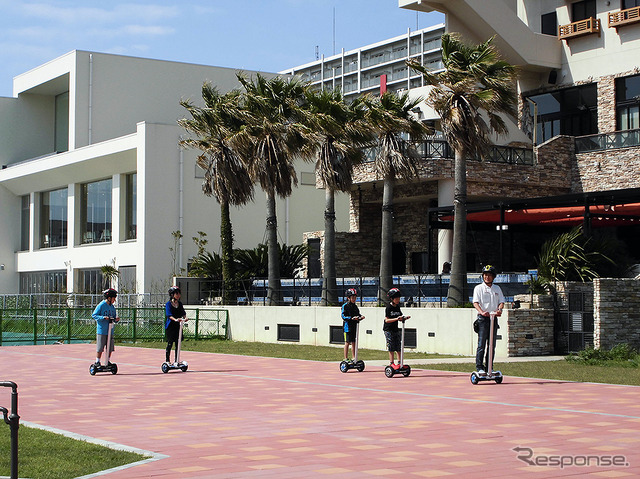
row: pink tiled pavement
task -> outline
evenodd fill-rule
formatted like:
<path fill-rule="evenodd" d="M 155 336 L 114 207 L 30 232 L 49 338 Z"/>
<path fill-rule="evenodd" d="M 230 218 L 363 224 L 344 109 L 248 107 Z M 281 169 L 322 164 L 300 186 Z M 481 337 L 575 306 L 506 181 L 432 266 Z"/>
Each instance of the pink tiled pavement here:
<path fill-rule="evenodd" d="M 120 373 L 90 376 L 87 369 L 93 357 L 94 345 L 0 346 L 0 379 L 18 382 L 20 419 L 169 456 L 163 459 L 109 473 L 108 478 L 218 478 L 465 477 L 640 477 L 640 387 L 561 382 L 507 377 L 502 385 L 487 382 L 472 386 L 468 374 L 413 369 L 410 377 L 385 378 L 382 366 L 342 374 L 333 363 L 186 352 L 182 355 L 189 363 L 189 372 L 160 372 L 164 351 L 118 346 L 115 357 Z M 539 462 L 564 456 L 564 461 L 590 462 L 590 466 L 575 465 L 566 467 L 527 464 L 519 455 Z M 614 456 L 624 456 L 625 466 L 598 466 L 594 463 Z M 9 405 L 8 391 L 0 391 L 0 405 Z M 532 449 L 515 452 L 516 447 Z"/>

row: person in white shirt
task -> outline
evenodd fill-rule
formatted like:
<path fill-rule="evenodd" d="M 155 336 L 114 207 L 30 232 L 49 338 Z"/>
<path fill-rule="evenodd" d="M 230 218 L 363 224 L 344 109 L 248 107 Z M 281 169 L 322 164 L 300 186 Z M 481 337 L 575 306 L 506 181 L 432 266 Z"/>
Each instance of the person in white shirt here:
<path fill-rule="evenodd" d="M 484 359 L 488 368 L 489 356 L 489 350 L 488 346 L 490 329 L 490 313 L 495 312 L 497 317 L 501 315 L 504 307 L 505 300 L 501 288 L 493 283 L 497 274 L 495 268 L 490 265 L 486 265 L 482 271 L 482 276 L 483 282 L 479 284 L 474 288 L 473 297 L 473 304 L 478 313 L 478 342 L 476 354 L 476 368 L 479 374 L 485 374 L 486 369 Z M 496 318 L 494 329 L 494 340 L 492 353 L 495 358 L 495 333 L 498 327 Z"/>

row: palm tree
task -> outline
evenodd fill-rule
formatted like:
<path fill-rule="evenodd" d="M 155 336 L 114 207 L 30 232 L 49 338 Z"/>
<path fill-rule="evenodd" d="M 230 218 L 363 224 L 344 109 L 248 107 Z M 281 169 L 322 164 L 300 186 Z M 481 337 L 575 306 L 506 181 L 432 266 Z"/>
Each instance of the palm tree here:
<path fill-rule="evenodd" d="M 325 189 L 325 212 L 323 285 L 322 290 L 322 305 L 335 305 L 338 301 L 336 281 L 335 233 L 335 191 L 349 192 L 352 184 L 353 166 L 364 159 L 363 147 L 373 139 L 371 131 L 364 119 L 363 101 L 357 100 L 351 104 L 347 104 L 341 91 L 335 88 L 334 90 L 308 91 L 307 97 L 311 126 L 316 135 L 309 147 L 309 154 L 316 158 L 315 170 Z"/>
<path fill-rule="evenodd" d="M 515 116 L 515 107 L 517 100 L 515 88 L 516 68 L 500 58 L 492 43 L 493 38 L 477 45 L 465 45 L 457 34 L 442 34 L 442 58 L 445 70 L 439 73 L 430 72 L 416 61 L 409 61 L 408 65 L 422 74 L 426 84 L 434 86 L 426 101 L 438 112 L 444 135 L 455 153 L 454 178 L 455 183 L 454 202 L 454 225 L 451 280 L 448 295 L 448 306 L 457 306 L 467 301 L 466 286 L 466 208 L 467 198 L 466 175 L 466 158 L 481 158 L 491 146 L 490 132 L 502 135 L 509 131 L 500 113 Z"/>
<path fill-rule="evenodd" d="M 254 79 L 250 80 L 238 73 L 238 78 L 245 90 L 243 97 L 243 107 L 251 118 L 235 138 L 235 144 L 239 145 L 244 160 L 252 179 L 260 184 L 267 197 L 267 208 L 266 231 L 268 251 L 268 291 L 269 305 L 280 305 L 280 278 L 277 235 L 276 195 L 285 198 L 291 195 L 292 187 L 297 185 L 296 173 L 293 162 L 295 156 L 300 153 L 309 132 L 300 120 L 304 113 L 302 109 L 308 84 L 296 77 L 286 79 L 279 77 L 268 79 L 258 73 Z"/>
<path fill-rule="evenodd" d="M 397 177 L 408 181 L 418 176 L 417 164 L 420 159 L 419 155 L 411 142 L 404 141 L 402 135 L 408 135 L 412 141 L 419 141 L 432 132 L 431 128 L 420 121 L 412 112 L 422 100 L 421 98 L 410 99 L 408 93 L 385 92 L 381 97 L 368 97 L 365 101 L 368 107 L 368 120 L 379 136 L 374 162 L 377 175 L 383 178 L 384 183 L 382 211 L 382 222 L 380 268 L 379 300 L 383 300 L 389 290 L 393 285 L 392 268 L 393 221 L 393 190 Z"/>
<path fill-rule="evenodd" d="M 230 205 L 242 206 L 253 199 L 253 182 L 245 166 L 231 143 L 231 139 L 240 129 L 247 117 L 239 107 L 240 92 L 236 91 L 221 94 L 209 83 L 203 83 L 202 96 L 205 104 L 205 108 L 197 107 L 189 101 L 184 100 L 179 103 L 191 114 L 191 119 L 182 119 L 177 122 L 188 132 L 193 133 L 196 137 L 180 140 L 180 145 L 201 150 L 202 154 L 197 157 L 197 164 L 206 172 L 202 187 L 206 196 L 214 196 L 221 208 L 221 242 L 222 258 L 223 302 L 228 305 L 233 290 L 232 283 L 234 278 L 233 259 L 233 234 L 230 216 Z"/>

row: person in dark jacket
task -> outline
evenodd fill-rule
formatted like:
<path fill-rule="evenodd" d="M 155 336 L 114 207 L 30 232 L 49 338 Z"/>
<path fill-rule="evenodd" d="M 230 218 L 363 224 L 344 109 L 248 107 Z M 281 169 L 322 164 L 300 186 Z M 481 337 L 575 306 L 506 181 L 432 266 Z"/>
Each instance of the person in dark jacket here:
<path fill-rule="evenodd" d="M 165 306 L 165 313 L 166 319 L 165 326 L 167 342 L 166 353 L 166 362 L 170 363 L 170 355 L 173 344 L 175 344 L 176 364 L 178 360 L 178 342 L 183 338 L 179 338 L 181 321 L 187 322 L 186 312 L 180 299 L 181 297 L 181 292 L 180 287 L 170 287 L 168 291 L 170 299 Z"/>
<path fill-rule="evenodd" d="M 355 289 L 349 287 L 345 294 L 347 301 L 342 305 L 341 314 L 343 321 L 343 328 L 345 341 L 344 350 L 344 361 L 349 361 L 348 358 L 349 345 L 351 344 L 353 361 L 355 359 L 356 351 L 356 338 L 358 323 L 365 317 L 360 314 L 358 306 L 356 305 L 357 293 Z"/>

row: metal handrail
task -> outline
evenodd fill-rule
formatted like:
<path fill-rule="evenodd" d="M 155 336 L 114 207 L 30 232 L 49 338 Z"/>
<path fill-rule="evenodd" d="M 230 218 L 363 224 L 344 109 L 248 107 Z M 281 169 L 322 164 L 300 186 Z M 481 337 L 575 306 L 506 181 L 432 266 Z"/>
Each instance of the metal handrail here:
<path fill-rule="evenodd" d="M 576 137 L 575 140 L 575 149 L 576 153 L 581 153 L 604 150 L 634 147 L 640 146 L 640 129 L 628 130 Z"/>

